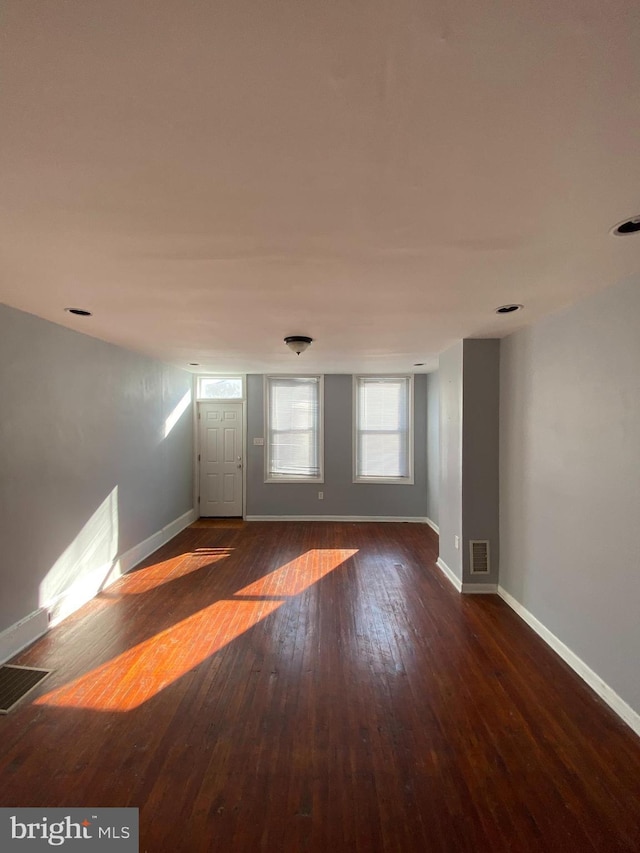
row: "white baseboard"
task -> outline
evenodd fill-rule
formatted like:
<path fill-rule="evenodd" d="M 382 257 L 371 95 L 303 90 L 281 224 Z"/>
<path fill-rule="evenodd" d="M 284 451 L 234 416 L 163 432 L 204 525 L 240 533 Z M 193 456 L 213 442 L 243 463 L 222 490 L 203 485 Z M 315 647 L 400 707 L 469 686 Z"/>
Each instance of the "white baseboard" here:
<path fill-rule="evenodd" d="M 51 627 L 55 627 L 67 617 L 96 596 L 99 592 L 109 586 L 160 547 L 197 519 L 197 511 L 192 509 L 167 525 L 137 545 L 116 557 L 113 562 L 97 566 L 83 576 L 39 610 L 12 626 L 0 635 L 0 662 L 10 659 L 45 633 Z"/>
<path fill-rule="evenodd" d="M 47 632 L 49 626 L 48 613 L 45 608 L 40 608 L 0 633 L 0 664 L 6 662 Z"/>
<path fill-rule="evenodd" d="M 438 556 L 436 564 L 454 587 L 459 592 L 463 594 L 495 594 L 498 590 L 497 584 L 493 583 L 473 583 L 463 582 L 458 578 L 447 564 Z"/>
<path fill-rule="evenodd" d="M 418 523 L 425 524 L 429 522 L 425 517 L 407 517 L 385 516 L 348 516 L 326 515 L 248 515 L 245 518 L 246 521 L 320 521 L 343 522 L 391 522 Z"/>
<path fill-rule="evenodd" d="M 167 525 L 162 530 L 166 542 L 170 540 L 187 527 L 199 519 L 199 513 L 195 507 L 194 507 Z"/>
<path fill-rule="evenodd" d="M 113 577 L 109 576 L 107 585 L 128 572 L 143 560 L 199 518 L 196 509 L 192 509 L 168 524 L 142 542 L 125 552 L 118 557 L 114 567 L 118 566 L 120 573 Z"/>
<path fill-rule="evenodd" d="M 156 550 L 169 541 L 198 518 L 197 510 L 195 508 L 188 511 L 137 545 L 120 555 L 115 562 L 113 568 L 102 585 L 102 589 L 108 586 L 120 577 L 126 574 Z"/>
<path fill-rule="evenodd" d="M 636 734 L 640 736 L 640 715 L 633 709 L 580 658 L 555 635 L 547 628 L 528 610 L 502 587 L 498 586 L 498 595 L 549 645 L 595 692 Z"/>
<path fill-rule="evenodd" d="M 445 576 L 455 588 L 458 592 L 462 592 L 462 583 L 461 581 L 448 566 L 439 556 L 436 562 L 436 564 Z"/>
<path fill-rule="evenodd" d="M 494 583 L 470 583 L 464 582 L 460 591 L 464 594 L 496 594 L 498 591 L 498 585 Z"/>
<path fill-rule="evenodd" d="M 439 535 L 439 526 L 433 521 L 430 518 L 426 517 L 425 519 L 425 523 L 430 527 Z"/>

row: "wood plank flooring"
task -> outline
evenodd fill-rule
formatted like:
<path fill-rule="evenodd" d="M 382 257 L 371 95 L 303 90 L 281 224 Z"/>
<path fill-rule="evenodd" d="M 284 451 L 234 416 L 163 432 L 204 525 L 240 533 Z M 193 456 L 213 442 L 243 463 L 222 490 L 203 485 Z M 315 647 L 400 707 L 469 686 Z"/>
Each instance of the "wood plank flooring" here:
<path fill-rule="evenodd" d="M 640 741 L 497 596 L 459 596 L 435 567 L 437 539 L 428 527 L 414 524 L 250 523 L 197 523 L 60 625 L 13 662 L 55 670 L 48 680 L 0 723 L 0 806 L 139 806 L 142 851 L 317 853 L 539 851 L 640 851 Z"/>

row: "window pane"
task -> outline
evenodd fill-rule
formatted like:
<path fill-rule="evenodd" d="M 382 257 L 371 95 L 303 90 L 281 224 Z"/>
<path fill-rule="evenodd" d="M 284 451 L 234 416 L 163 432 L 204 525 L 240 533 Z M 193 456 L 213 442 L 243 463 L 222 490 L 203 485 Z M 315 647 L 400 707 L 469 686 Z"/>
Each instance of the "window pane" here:
<path fill-rule="evenodd" d="M 291 433 L 284 432 L 275 434 L 272 446 L 273 472 L 281 475 L 300 476 L 318 475 L 317 456 L 313 432 Z"/>
<path fill-rule="evenodd" d="M 408 476 L 406 449 L 406 442 L 400 434 L 387 434 L 365 433 L 361 435 L 361 466 L 360 475 L 374 477 L 391 477 L 395 478 Z"/>
<path fill-rule="evenodd" d="M 274 385 L 272 387 L 272 426 L 273 430 L 296 429 L 313 429 L 317 418 L 317 386 L 299 384 L 291 386 Z"/>
<path fill-rule="evenodd" d="M 396 430 L 406 428 L 406 405 L 405 400 L 406 394 L 405 383 L 401 380 L 378 382 L 365 380 L 361 386 L 361 392 L 360 425 L 362 429 L 371 430 Z"/>
<path fill-rule="evenodd" d="M 243 386 L 242 377 L 199 377 L 198 382 L 198 399 L 242 399 L 243 395 Z"/>

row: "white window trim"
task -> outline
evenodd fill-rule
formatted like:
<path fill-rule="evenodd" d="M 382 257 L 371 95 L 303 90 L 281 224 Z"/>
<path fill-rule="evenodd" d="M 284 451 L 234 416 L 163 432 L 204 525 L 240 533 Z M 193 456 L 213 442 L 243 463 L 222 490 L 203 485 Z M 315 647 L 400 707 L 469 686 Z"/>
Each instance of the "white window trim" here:
<path fill-rule="evenodd" d="M 312 374 L 269 374 L 263 376 L 263 416 L 265 444 L 264 449 L 264 483 L 270 483 L 305 484 L 324 483 L 324 375 Z M 268 448 L 269 430 L 269 396 L 268 391 L 270 379 L 318 379 L 319 413 L 318 435 L 319 449 L 318 455 L 319 477 L 296 477 L 286 476 L 270 477 L 268 471 L 268 464 L 269 452 Z"/>
<path fill-rule="evenodd" d="M 221 374 L 199 373 L 195 374 L 196 386 L 195 384 L 196 402 L 220 402 L 224 403 L 239 402 L 244 402 L 246 399 L 246 374 L 220 373 Z M 242 384 L 242 397 L 220 398 L 203 397 L 199 396 L 200 380 L 206 380 L 208 379 L 240 379 Z"/>
<path fill-rule="evenodd" d="M 375 484 L 414 485 L 414 374 L 358 374 L 352 376 L 352 482 L 359 484 Z M 408 457 L 409 475 L 405 477 L 373 477 L 361 476 L 357 475 L 358 429 L 358 379 L 408 379 L 409 412 L 408 435 Z"/>

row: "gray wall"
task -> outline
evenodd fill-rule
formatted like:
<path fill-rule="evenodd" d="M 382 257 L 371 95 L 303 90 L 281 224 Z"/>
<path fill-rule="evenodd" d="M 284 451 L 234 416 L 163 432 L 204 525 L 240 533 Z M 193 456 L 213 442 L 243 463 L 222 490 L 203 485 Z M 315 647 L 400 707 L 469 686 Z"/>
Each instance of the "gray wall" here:
<path fill-rule="evenodd" d="M 53 579 L 57 593 L 78 580 L 77 566 L 89 567 L 95 543 L 93 562 L 103 559 L 107 540 L 115 544 L 120 555 L 193 507 L 193 470 L 192 411 L 190 406 L 168 436 L 164 437 L 164 421 L 191 386 L 190 374 L 0 305 L 0 566 L 0 632 L 38 608 L 40 584 L 52 584 L 51 570 L 64 552 L 82 547 L 84 552 L 70 560 L 77 568 Z M 83 546 L 73 544 L 84 529 Z"/>
<path fill-rule="evenodd" d="M 439 523 L 440 458 L 440 415 L 439 392 L 439 376 L 438 371 L 427 375 L 427 517 L 438 526 Z"/>
<path fill-rule="evenodd" d="M 462 499 L 463 581 L 471 583 L 498 583 L 499 565 L 499 367 L 500 341 L 495 339 L 464 339 L 463 344 L 463 362 Z M 471 575 L 469 541 L 477 539 L 490 541 L 490 573 L 485 575 Z"/>
<path fill-rule="evenodd" d="M 462 407 L 463 385 L 463 342 L 459 341 L 439 356 L 440 438 L 439 538 L 439 546 L 440 558 L 461 581 L 462 579 L 462 549 L 455 549 L 454 536 L 462 537 Z"/>
<path fill-rule="evenodd" d="M 640 281 L 636 280 L 600 294 L 504 340 L 501 349 L 501 403 L 500 520 L 502 534 L 501 585 L 613 688 L 636 712 L 640 712 L 640 566 L 638 532 L 640 513 Z"/>
<path fill-rule="evenodd" d="M 253 437 L 264 437 L 263 375 L 249 375 L 247 379 L 247 441 L 248 449 L 247 472 L 247 515 L 305 515 L 426 517 L 426 375 L 415 376 L 414 388 L 415 425 L 414 432 L 415 452 L 414 465 L 415 485 L 389 484 L 352 484 L 352 377 L 348 375 L 326 375 L 324 379 L 324 484 L 306 484 L 264 483 L 264 447 L 253 446 Z M 324 491 L 324 500 L 318 500 L 318 490 Z"/>

